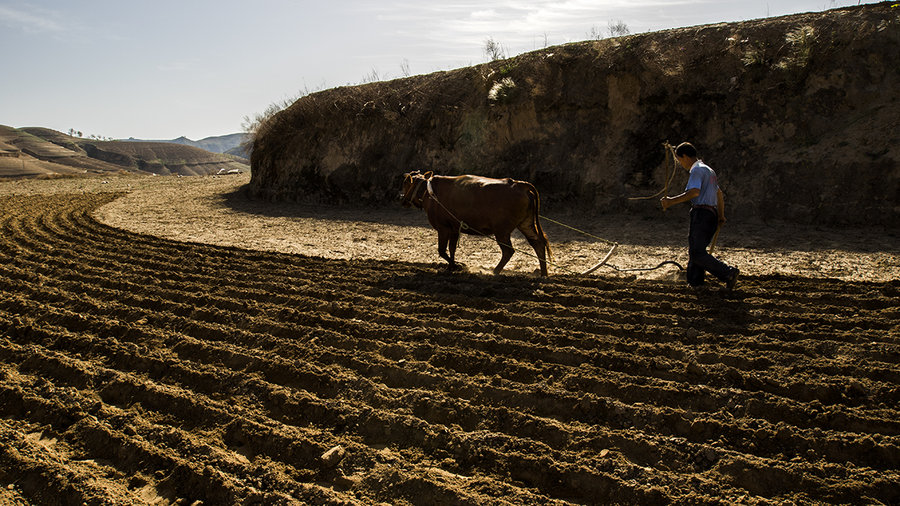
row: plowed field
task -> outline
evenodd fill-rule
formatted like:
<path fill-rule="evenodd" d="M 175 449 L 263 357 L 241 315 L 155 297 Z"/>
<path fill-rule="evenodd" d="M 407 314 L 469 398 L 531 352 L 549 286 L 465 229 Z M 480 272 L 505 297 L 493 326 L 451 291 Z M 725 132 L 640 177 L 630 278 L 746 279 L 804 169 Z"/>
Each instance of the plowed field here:
<path fill-rule="evenodd" d="M 700 503 L 899 503 L 900 491 L 900 284 L 897 280 L 857 282 L 779 275 L 746 275 L 735 294 L 693 293 L 663 280 L 558 275 L 547 278 L 440 272 L 433 264 L 394 261 L 330 259 L 175 241 L 126 231 L 98 222 L 91 212 L 119 197 L 115 192 L 0 197 L 0 501 L 47 504 L 393 503 L 397 504 Z"/>

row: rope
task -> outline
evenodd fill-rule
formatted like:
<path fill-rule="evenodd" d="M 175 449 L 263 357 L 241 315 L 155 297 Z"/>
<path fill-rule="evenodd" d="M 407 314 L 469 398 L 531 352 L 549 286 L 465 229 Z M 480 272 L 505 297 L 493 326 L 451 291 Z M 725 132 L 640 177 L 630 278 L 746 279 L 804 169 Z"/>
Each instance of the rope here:
<path fill-rule="evenodd" d="M 670 260 L 664 261 L 654 267 L 646 268 L 620 268 L 610 264 L 605 264 L 619 243 L 599 237 L 579 229 L 541 215 L 541 218 L 571 230 L 614 246 L 601 262 L 580 274 L 588 274 L 594 271 L 600 267 L 605 266 L 620 272 L 650 271 L 659 269 L 665 265 L 670 264 L 677 266 L 681 271 L 686 269 L 678 263 Z M 665 144 L 671 148 L 668 143 Z M 667 189 L 662 190 L 667 192 Z"/>
<path fill-rule="evenodd" d="M 566 272 L 577 275 L 583 275 L 592 272 L 601 266 L 605 266 L 621 272 L 650 271 L 658 269 L 665 265 L 670 264 L 676 265 L 679 269 L 684 270 L 682 266 L 676 262 L 670 260 L 662 262 L 656 266 L 651 268 L 620 268 L 606 263 L 614 251 L 619 246 L 617 242 L 612 241 L 595 236 L 584 231 L 549 218 L 539 214 L 539 217 L 590 237 L 597 239 L 613 246 L 601 262 L 584 272 L 578 272 L 556 263 L 548 259 L 543 259 L 547 264 Z M 431 198 L 455 220 L 460 223 L 460 230 L 472 230 L 476 233 L 488 239 L 495 239 L 477 229 L 470 227 L 462 220 L 457 217 L 445 206 L 439 200 L 434 193 L 430 178 L 428 179 L 426 188 L 429 197 Z M 496 241 L 500 245 L 508 247 L 519 253 L 541 260 L 538 256 L 527 251 L 515 247 L 511 244 L 506 244 Z"/>
<path fill-rule="evenodd" d="M 631 197 L 627 200 L 648 200 L 667 194 L 669 186 L 674 177 L 677 172 L 677 160 L 674 153 L 675 148 L 667 141 L 662 144 L 666 148 L 667 152 L 672 154 L 673 160 L 673 167 L 670 174 L 670 172 L 667 164 L 666 167 L 666 180 L 664 188 L 655 194 L 647 197 Z"/>
<path fill-rule="evenodd" d="M 619 272 L 651 271 L 658 269 L 665 265 L 670 264 L 677 266 L 681 270 L 686 270 L 683 266 L 677 262 L 672 260 L 666 260 L 654 267 L 646 268 L 619 268 L 612 265 L 607 266 Z"/>
<path fill-rule="evenodd" d="M 616 242 L 612 241 L 596 236 L 584 231 L 574 227 L 565 224 L 542 215 L 539 217 L 555 224 L 562 226 L 573 231 L 578 232 L 584 235 L 598 240 L 604 242 L 608 244 L 619 244 Z"/>

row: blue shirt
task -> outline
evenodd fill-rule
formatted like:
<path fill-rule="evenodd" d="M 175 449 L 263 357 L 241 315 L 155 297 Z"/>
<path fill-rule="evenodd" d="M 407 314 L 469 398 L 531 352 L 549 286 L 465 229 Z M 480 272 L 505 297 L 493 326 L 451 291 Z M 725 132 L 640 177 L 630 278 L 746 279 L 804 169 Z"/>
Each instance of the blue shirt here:
<path fill-rule="evenodd" d="M 698 160 L 691 168 L 688 182 L 684 190 L 699 189 L 700 193 L 697 197 L 691 200 L 692 205 L 704 205 L 716 207 L 718 202 L 717 197 L 718 186 L 716 172 L 700 160 Z"/>

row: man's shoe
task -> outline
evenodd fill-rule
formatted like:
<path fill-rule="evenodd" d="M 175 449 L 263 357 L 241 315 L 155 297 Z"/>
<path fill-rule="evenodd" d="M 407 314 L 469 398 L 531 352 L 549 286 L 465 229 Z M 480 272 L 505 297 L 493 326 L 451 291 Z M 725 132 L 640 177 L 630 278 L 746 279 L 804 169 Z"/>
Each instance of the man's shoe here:
<path fill-rule="evenodd" d="M 736 285 L 739 274 L 739 269 L 735 267 L 732 272 L 730 277 L 726 283 L 726 287 L 729 292 L 734 290 Z"/>

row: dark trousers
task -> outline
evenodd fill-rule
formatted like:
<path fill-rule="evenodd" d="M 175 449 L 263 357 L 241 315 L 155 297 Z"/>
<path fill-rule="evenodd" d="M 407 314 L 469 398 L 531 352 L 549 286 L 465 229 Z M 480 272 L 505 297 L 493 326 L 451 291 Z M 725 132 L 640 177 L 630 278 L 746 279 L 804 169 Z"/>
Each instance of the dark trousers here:
<path fill-rule="evenodd" d="M 692 208 L 690 212 L 689 247 L 689 260 L 686 271 L 687 282 L 692 286 L 703 285 L 705 273 L 707 272 L 725 282 L 732 272 L 732 268 L 714 257 L 706 250 L 716 231 L 718 224 L 718 216 L 714 210 L 702 208 Z"/>

